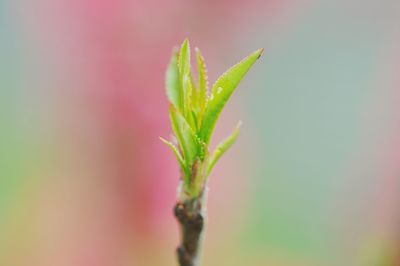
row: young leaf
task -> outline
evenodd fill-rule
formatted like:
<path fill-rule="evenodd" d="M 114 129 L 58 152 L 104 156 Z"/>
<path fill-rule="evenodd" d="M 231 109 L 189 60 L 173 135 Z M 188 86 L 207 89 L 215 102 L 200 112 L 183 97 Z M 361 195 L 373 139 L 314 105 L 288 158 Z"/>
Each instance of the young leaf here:
<path fill-rule="evenodd" d="M 212 93 L 207 105 L 203 119 L 199 135 L 202 140 L 207 144 L 209 144 L 211 137 L 213 131 L 217 120 L 226 103 L 242 79 L 257 60 L 261 55 L 264 49 L 261 49 L 254 52 L 232 67 L 222 75 L 218 79 L 213 86 Z"/>
<path fill-rule="evenodd" d="M 207 96 L 208 88 L 208 76 L 205 61 L 199 49 L 197 47 L 196 50 L 196 55 L 198 67 L 199 88 L 199 104 L 200 110 L 199 121 L 200 123 L 203 116 L 205 110 L 208 94 Z"/>
<path fill-rule="evenodd" d="M 198 131 L 198 121 L 197 116 L 195 111 L 193 111 L 191 112 L 191 116 L 193 123 L 193 131 L 197 133 Z"/>
<path fill-rule="evenodd" d="M 167 70 L 166 75 L 166 90 L 168 98 L 171 104 L 172 104 L 176 107 L 175 108 L 182 111 L 183 103 L 183 98 L 179 74 L 178 61 L 178 53 L 174 52 Z"/>
<path fill-rule="evenodd" d="M 233 144 L 236 140 L 240 132 L 241 122 L 238 123 L 238 124 L 231 135 L 224 140 L 218 145 L 217 146 L 210 160 L 209 167 L 208 165 L 207 172 L 207 177 L 211 172 L 216 163 L 221 157 Z"/>
<path fill-rule="evenodd" d="M 192 95 L 191 99 L 192 107 L 192 112 L 193 110 L 196 114 L 196 116 L 199 112 L 200 108 L 199 103 L 200 105 L 200 99 L 199 90 L 193 77 L 191 73 L 190 75 L 190 79 L 192 90 Z"/>
<path fill-rule="evenodd" d="M 189 42 L 186 38 L 181 47 L 178 60 L 180 79 L 181 84 L 183 93 L 183 115 L 187 118 L 191 111 L 191 97 L 192 91 L 191 93 L 192 88 L 190 78 L 190 67 L 191 69 L 190 60 L 190 47 Z"/>
<path fill-rule="evenodd" d="M 173 129 L 181 147 L 183 152 L 186 167 L 190 168 L 195 160 L 198 152 L 197 137 L 188 123 L 181 113 L 177 110 L 176 110 L 172 104 L 170 107 L 170 117 Z"/>
<path fill-rule="evenodd" d="M 175 155 L 179 163 L 180 167 L 185 174 L 186 177 L 188 174 L 188 170 L 185 164 L 185 162 L 183 158 L 178 149 L 172 142 L 168 141 L 161 137 L 159 137 L 162 142 L 163 142 L 171 148 Z"/>
<path fill-rule="evenodd" d="M 192 83 L 190 79 L 190 74 L 186 80 L 185 86 L 186 90 L 185 93 L 186 97 L 184 102 L 186 113 L 183 113 L 183 115 L 193 131 L 197 133 L 197 125 L 194 119 L 193 120 L 194 102 L 194 97 L 193 92 L 194 94 L 194 90 L 192 87 Z"/>
<path fill-rule="evenodd" d="M 179 71 L 181 75 L 189 75 L 190 69 L 190 45 L 188 39 L 185 39 L 183 43 L 182 44 L 179 55 Z"/>

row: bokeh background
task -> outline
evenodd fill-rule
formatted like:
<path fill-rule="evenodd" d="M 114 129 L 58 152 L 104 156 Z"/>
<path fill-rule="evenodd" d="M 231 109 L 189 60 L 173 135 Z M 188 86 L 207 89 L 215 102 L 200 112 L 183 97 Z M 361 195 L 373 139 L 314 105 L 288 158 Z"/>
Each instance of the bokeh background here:
<path fill-rule="evenodd" d="M 211 177 L 209 201 L 209 217 L 204 253 L 204 265 L 306 266 L 397 266 L 396 257 L 400 252 L 400 19 L 400 2 L 396 0 L 145 0 L 2 0 L 0 4 L 0 266 L 176 266 L 174 250 L 178 242 L 178 229 L 172 214 L 179 174 L 173 155 L 157 136 L 169 137 L 168 105 L 164 90 L 164 73 L 173 48 L 188 36 L 192 46 L 201 48 L 208 64 L 211 82 L 227 68 L 255 49 L 265 47 L 265 53 L 241 84 L 222 116 L 213 141 L 217 141 L 229 133 L 239 119 L 244 122 L 242 134 L 232 150 L 220 161 Z"/>

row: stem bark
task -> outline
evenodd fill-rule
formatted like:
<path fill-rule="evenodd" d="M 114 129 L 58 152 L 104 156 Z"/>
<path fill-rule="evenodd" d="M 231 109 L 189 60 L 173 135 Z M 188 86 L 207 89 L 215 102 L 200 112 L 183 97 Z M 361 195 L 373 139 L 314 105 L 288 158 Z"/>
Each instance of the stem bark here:
<path fill-rule="evenodd" d="M 174 208 L 174 213 L 179 225 L 181 233 L 181 239 L 176 251 L 178 261 L 180 266 L 200 266 L 201 248 L 205 223 L 206 213 L 205 209 L 206 201 L 206 189 L 204 189 L 202 195 L 196 198 L 187 198 L 181 196 Z"/>

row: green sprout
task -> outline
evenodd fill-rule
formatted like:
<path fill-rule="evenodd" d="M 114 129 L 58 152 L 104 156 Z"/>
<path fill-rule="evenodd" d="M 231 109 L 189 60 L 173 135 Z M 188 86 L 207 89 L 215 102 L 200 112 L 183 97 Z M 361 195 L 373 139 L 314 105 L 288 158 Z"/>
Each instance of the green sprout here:
<path fill-rule="evenodd" d="M 232 67 L 219 77 L 209 91 L 206 63 L 200 51 L 196 47 L 197 75 L 198 82 L 196 82 L 191 70 L 189 41 L 185 39 L 179 52 L 174 52 L 166 73 L 166 90 L 170 104 L 169 113 L 175 138 L 171 141 L 160 139 L 172 149 L 179 163 L 181 174 L 181 184 L 179 190 L 179 198 L 174 210 L 181 227 L 182 236 L 181 243 L 176 250 L 180 266 L 189 266 L 200 265 L 199 252 L 201 248 L 201 237 L 204 225 L 205 215 L 205 204 L 207 181 L 212 169 L 220 158 L 233 144 L 239 135 L 241 122 L 239 122 L 233 133 L 224 140 L 210 153 L 209 145 L 218 119 L 223 109 L 242 79 L 261 55 L 264 49 L 257 50 Z"/>
<path fill-rule="evenodd" d="M 264 49 L 257 50 L 232 67 L 219 77 L 212 87 L 210 92 L 208 88 L 208 77 L 205 61 L 199 49 L 195 48 L 198 73 L 197 75 L 198 81 L 197 84 L 191 71 L 190 52 L 190 48 L 189 41 L 186 39 L 183 43 L 179 52 L 174 52 L 166 74 L 166 88 L 167 94 L 170 104 L 170 118 L 172 126 L 178 145 L 161 138 L 173 151 L 179 163 L 185 190 L 191 197 L 198 197 L 202 191 L 207 179 L 216 163 L 227 150 L 232 146 L 239 134 L 240 128 L 240 121 L 236 128 L 230 136 L 219 144 L 211 156 L 209 151 L 209 144 L 217 121 L 225 105 L 245 75 L 261 55 Z"/>

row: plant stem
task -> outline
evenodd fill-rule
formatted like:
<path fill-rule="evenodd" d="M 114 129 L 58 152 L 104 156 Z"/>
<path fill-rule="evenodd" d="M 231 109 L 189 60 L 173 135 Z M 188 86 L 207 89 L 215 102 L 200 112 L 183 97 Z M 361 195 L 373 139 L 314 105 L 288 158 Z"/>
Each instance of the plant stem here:
<path fill-rule="evenodd" d="M 176 251 L 178 260 L 180 266 L 200 266 L 201 247 L 205 223 L 205 193 L 202 193 L 202 196 L 195 198 L 180 198 L 174 208 L 174 214 L 179 224 L 181 233 L 181 241 Z"/>

